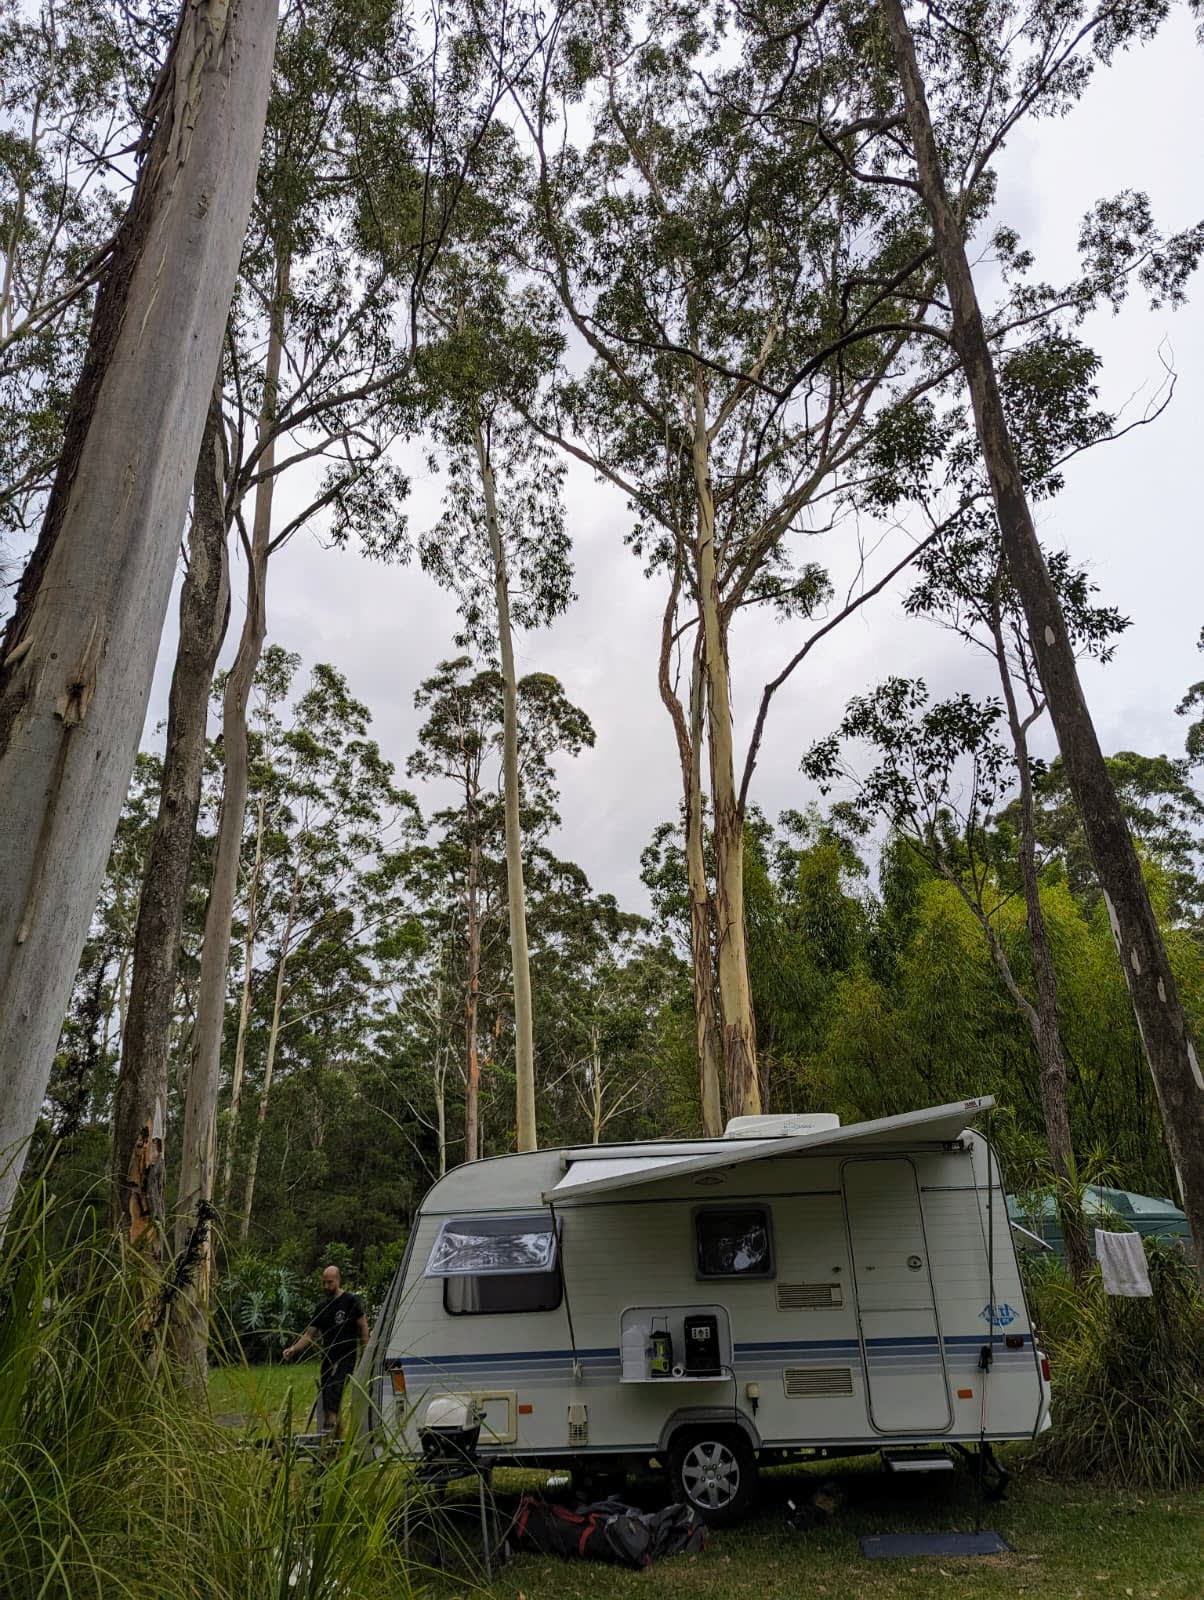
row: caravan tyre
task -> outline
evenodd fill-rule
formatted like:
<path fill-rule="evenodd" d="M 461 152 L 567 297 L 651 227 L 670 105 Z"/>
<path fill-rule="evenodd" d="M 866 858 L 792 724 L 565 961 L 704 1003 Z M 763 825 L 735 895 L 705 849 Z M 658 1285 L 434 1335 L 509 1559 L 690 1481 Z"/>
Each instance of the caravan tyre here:
<path fill-rule="evenodd" d="M 757 1462 L 751 1443 L 740 1428 L 718 1425 L 679 1429 L 673 1436 L 668 1455 L 669 1481 L 673 1496 L 694 1508 L 709 1526 L 719 1527 L 738 1520 L 754 1501 L 757 1483 Z"/>

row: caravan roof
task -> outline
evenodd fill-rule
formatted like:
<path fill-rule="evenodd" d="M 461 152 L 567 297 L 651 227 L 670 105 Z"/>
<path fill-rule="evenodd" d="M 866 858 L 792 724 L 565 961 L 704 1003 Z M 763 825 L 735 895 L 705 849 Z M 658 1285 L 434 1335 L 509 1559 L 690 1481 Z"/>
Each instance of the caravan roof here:
<path fill-rule="evenodd" d="M 593 1146 L 564 1152 L 565 1173 L 542 1197 L 545 1203 L 578 1199 L 678 1177 L 798 1153 L 839 1153 L 846 1147 L 862 1150 L 953 1143 L 973 1120 L 994 1105 L 993 1096 L 982 1097 L 842 1127 L 824 1127 L 800 1135 L 764 1138 L 732 1138 L 698 1143 L 684 1150 L 653 1146 L 635 1147 L 630 1154 L 617 1155 L 612 1148 Z"/>

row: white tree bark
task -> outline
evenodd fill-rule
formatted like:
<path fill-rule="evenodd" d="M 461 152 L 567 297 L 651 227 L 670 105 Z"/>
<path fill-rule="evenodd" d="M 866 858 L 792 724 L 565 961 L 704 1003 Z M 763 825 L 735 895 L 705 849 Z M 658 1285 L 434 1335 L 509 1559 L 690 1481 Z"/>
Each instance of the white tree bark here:
<path fill-rule="evenodd" d="M 230 1091 L 230 1103 L 227 1115 L 221 1173 L 217 1192 L 219 1204 L 224 1205 L 228 1202 L 232 1180 L 234 1158 L 240 1122 L 246 1051 L 251 1007 L 258 908 L 258 893 L 262 869 L 266 806 L 266 796 L 261 792 L 256 811 L 256 838 L 254 860 L 248 886 L 246 924 L 244 943 L 244 970 Z"/>
<path fill-rule="evenodd" d="M 239 1229 L 239 1241 L 244 1244 L 248 1238 L 256 1185 L 258 1164 L 274 1075 L 274 1068 L 278 1047 L 285 993 L 286 973 L 302 877 L 302 865 L 300 859 L 294 873 L 277 968 L 268 1044 L 255 1127 L 248 1159 Z"/>
<path fill-rule="evenodd" d="M 508 904 L 515 1022 L 516 1145 L 519 1152 L 537 1149 L 532 997 L 525 903 L 520 808 L 517 683 L 510 612 L 506 555 L 497 513 L 495 480 L 479 416 L 473 415 L 473 434 L 485 501 L 487 525 L 495 577 L 495 594 L 503 693 L 503 787 Z"/>
<path fill-rule="evenodd" d="M 137 750 L 202 431 L 253 194 L 270 81 L 276 21 L 276 0 L 185 0 L 170 57 L 152 99 L 153 136 L 98 299 L 90 343 L 41 537 L 18 592 L 17 607 L 0 649 L 0 1084 L 0 1220 L 6 1215 L 43 1097 L 60 1027 Z"/>

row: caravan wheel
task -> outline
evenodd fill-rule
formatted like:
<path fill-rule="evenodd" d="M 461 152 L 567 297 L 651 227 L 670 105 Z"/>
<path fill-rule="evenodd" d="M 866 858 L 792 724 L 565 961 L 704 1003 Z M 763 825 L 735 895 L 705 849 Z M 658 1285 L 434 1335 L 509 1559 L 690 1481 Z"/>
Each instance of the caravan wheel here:
<path fill-rule="evenodd" d="M 679 1430 L 672 1438 L 669 1453 L 669 1479 L 673 1496 L 692 1506 L 709 1526 L 723 1526 L 738 1519 L 750 1506 L 755 1496 L 757 1479 L 756 1457 L 748 1438 L 740 1428 L 715 1426 Z"/>

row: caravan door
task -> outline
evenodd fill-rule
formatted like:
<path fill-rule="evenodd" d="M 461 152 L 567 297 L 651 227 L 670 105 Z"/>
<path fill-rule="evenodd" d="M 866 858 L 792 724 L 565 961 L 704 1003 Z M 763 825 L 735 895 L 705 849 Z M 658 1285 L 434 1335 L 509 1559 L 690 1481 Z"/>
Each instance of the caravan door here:
<path fill-rule="evenodd" d="M 952 1425 L 953 1415 L 916 1171 L 909 1158 L 854 1158 L 843 1163 L 842 1179 L 870 1422 L 880 1434 L 943 1433 Z"/>

